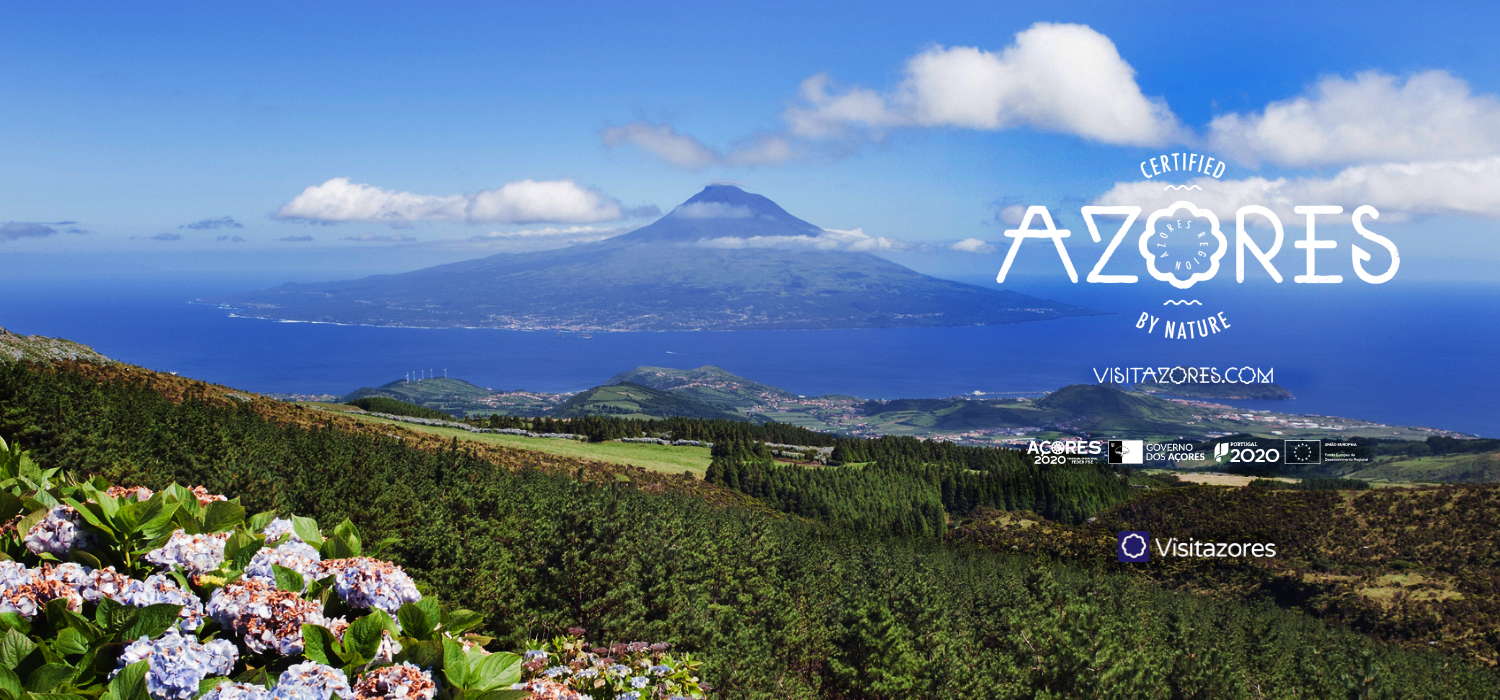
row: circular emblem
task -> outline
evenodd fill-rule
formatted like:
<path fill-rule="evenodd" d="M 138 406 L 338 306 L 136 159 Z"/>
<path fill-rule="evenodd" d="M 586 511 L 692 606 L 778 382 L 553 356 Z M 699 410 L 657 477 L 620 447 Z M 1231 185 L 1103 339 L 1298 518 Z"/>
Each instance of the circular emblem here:
<path fill-rule="evenodd" d="M 1212 211 L 1201 209 L 1189 202 L 1179 201 L 1166 208 L 1160 209 L 1152 213 L 1139 240 L 1139 250 L 1148 263 L 1148 269 L 1153 278 L 1167 282 L 1180 289 L 1186 289 L 1198 282 L 1210 279 L 1217 274 L 1220 260 L 1227 251 L 1227 240 L 1220 230 L 1219 221 Z"/>
<path fill-rule="evenodd" d="M 1141 535 L 1132 533 L 1124 538 L 1121 542 L 1121 551 L 1129 558 L 1134 559 L 1139 558 L 1145 554 L 1148 544 Z M 1138 549 L 1132 552 L 1132 541 L 1138 544 Z"/>

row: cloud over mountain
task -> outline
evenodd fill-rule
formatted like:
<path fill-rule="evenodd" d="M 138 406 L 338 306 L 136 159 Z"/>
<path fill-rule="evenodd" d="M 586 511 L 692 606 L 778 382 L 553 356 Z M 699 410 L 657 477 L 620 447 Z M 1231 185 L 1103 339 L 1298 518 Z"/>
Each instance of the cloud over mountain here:
<path fill-rule="evenodd" d="M 323 223 L 348 222 L 382 223 L 399 226 L 426 221 L 458 223 L 590 223 L 617 220 L 640 214 L 649 214 L 650 210 L 628 210 L 618 201 L 594 189 L 581 186 L 572 180 L 538 181 L 528 179 L 507 183 L 499 188 L 476 193 L 439 196 L 389 190 L 366 184 L 353 183 L 348 178 L 338 177 L 308 188 L 279 210 L 275 218 Z"/>

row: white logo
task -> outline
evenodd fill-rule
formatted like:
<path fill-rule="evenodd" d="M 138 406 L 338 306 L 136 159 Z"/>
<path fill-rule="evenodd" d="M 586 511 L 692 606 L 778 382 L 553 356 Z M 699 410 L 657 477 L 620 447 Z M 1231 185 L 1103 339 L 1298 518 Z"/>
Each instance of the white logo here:
<path fill-rule="evenodd" d="M 1122 553 L 1129 558 L 1134 559 L 1139 558 L 1145 554 L 1148 544 L 1141 535 L 1132 533 L 1126 536 L 1120 543 Z M 1131 546 L 1132 540 L 1139 543 L 1139 549 L 1133 552 Z"/>
<path fill-rule="evenodd" d="M 1149 217 L 1145 230 L 1139 240 L 1139 250 L 1148 263 L 1148 270 L 1155 279 L 1167 282 L 1180 289 L 1186 289 L 1198 282 L 1213 278 L 1218 272 L 1220 260 L 1227 251 L 1227 240 L 1220 229 L 1220 224 L 1215 214 L 1207 209 L 1200 209 L 1190 202 L 1179 201 L 1166 208 L 1157 210 Z M 1184 261 L 1178 261 L 1174 267 L 1179 270 L 1185 264 L 1188 271 L 1198 267 L 1206 267 L 1200 271 L 1191 273 L 1186 280 L 1178 279 L 1173 271 L 1162 272 L 1157 266 L 1158 257 L 1150 248 L 1167 248 L 1166 244 L 1160 241 L 1169 238 L 1169 233 L 1181 227 L 1186 228 L 1191 227 L 1191 220 L 1185 225 L 1180 221 L 1174 220 L 1161 231 L 1157 230 L 1159 219 L 1171 216 L 1184 208 L 1194 217 L 1209 220 L 1209 230 L 1189 234 L 1196 238 L 1205 239 L 1211 233 L 1218 245 L 1211 255 L 1205 250 L 1199 250 Z M 1206 240 L 1199 240 L 1198 247 L 1205 248 L 1213 244 Z M 1169 253 L 1163 252 L 1162 257 L 1166 257 Z"/>

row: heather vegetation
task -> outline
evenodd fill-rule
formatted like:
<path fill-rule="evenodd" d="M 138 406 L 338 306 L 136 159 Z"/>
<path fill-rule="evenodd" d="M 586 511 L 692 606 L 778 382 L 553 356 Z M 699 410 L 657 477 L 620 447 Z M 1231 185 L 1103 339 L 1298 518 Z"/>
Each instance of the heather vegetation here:
<path fill-rule="evenodd" d="M 698 674 L 723 698 L 1486 698 L 1500 693 L 1495 673 L 1434 651 L 1398 649 L 1268 602 L 1249 604 L 1169 590 L 1137 577 L 1111 575 L 1088 558 L 1081 566 L 944 540 L 768 512 L 728 490 L 678 478 L 601 481 L 583 477 L 597 466 L 558 459 L 542 462 L 491 453 L 345 429 L 335 418 L 223 397 L 206 387 L 122 372 L 105 381 L 96 370 L 0 365 L 0 436 L 28 447 L 37 467 L 162 491 L 183 482 L 235 497 L 246 513 L 296 514 L 344 525 L 318 537 L 390 543 L 382 555 L 412 579 L 422 597 L 482 616 L 485 651 L 542 651 L 519 659 L 524 682 L 540 697 L 576 680 L 619 694 L 608 657 L 659 665 L 661 652 L 629 642 L 660 639 L 700 663 Z M 852 442 L 841 445 L 847 469 L 924 481 L 919 460 L 938 473 L 994 470 L 974 477 L 998 494 L 1028 485 L 1024 462 L 957 451 L 901 457 L 907 447 Z M 397 662 L 348 679 L 352 693 L 380 694 L 408 682 L 418 698 L 430 689 Z M 1082 513 L 1111 503 L 1104 487 L 1119 478 L 1105 471 L 1079 482 L 1103 496 L 1075 494 L 1066 484 L 1031 488 L 1031 494 L 1058 493 Z M 295 580 L 285 563 L 271 569 L 277 591 L 307 601 L 321 578 Z M 439 670 L 435 656 L 409 660 L 416 670 L 432 674 L 436 693 L 468 689 Z M 268 537 L 251 518 L 233 528 L 240 538 Z M 53 648 L 44 633 L 11 628 L 35 646 Z M 1339 491 L 1274 492 L 1306 499 L 1339 498 Z M 333 642 L 317 633 L 315 648 L 343 660 Z M 404 601 L 387 630 L 395 628 L 419 650 L 400 615 Z M 480 666 L 463 651 L 464 668 L 454 673 L 467 680 Z M 13 683 L 0 691 L 15 697 L 41 691 Z M 976 488 L 970 508 L 1001 499 Z M 568 633 L 582 627 L 597 647 Z M 213 639 L 244 639 L 228 631 Z"/>

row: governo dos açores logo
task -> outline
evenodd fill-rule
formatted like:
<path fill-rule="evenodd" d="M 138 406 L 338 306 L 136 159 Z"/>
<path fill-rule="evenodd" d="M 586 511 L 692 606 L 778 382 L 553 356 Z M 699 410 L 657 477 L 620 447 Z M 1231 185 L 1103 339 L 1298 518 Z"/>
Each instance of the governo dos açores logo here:
<path fill-rule="evenodd" d="M 1120 222 L 1084 281 L 1093 284 L 1134 284 L 1141 280 L 1116 253 L 1133 248 L 1140 253 L 1145 271 L 1153 279 L 1184 291 L 1216 277 L 1232 252 L 1235 282 L 1244 283 L 1247 269 L 1259 265 L 1274 283 L 1283 283 L 1287 261 L 1276 259 L 1286 246 L 1286 226 L 1274 207 L 1286 213 L 1287 204 L 1305 230 L 1290 246 L 1301 251 L 1303 274 L 1294 274 L 1292 281 L 1298 284 L 1336 284 L 1344 282 L 1343 274 L 1325 274 L 1330 260 L 1340 242 L 1319 237 L 1318 223 L 1329 224 L 1346 211 L 1342 205 L 1289 203 L 1239 203 L 1234 207 L 1233 244 L 1214 210 L 1183 197 L 1150 212 L 1139 227 L 1145 206 L 1119 204 L 1082 206 L 1080 213 L 1094 244 L 1104 244 L 1109 222 Z M 1392 240 L 1369 229 L 1367 223 L 1381 216 L 1374 206 L 1360 205 L 1347 218 L 1359 240 L 1349 244 L 1354 275 L 1367 284 L 1382 284 L 1394 278 L 1400 267 L 1399 249 Z M 1071 282 L 1078 283 L 1078 274 L 1065 242 L 1073 232 L 1058 227 L 1046 205 L 1027 206 L 1018 227 L 1003 232 L 1011 241 L 996 281 L 1004 283 L 1026 239 L 1049 239 Z M 1164 319 L 1148 311 L 1137 320 L 1136 328 L 1171 339 L 1188 339 L 1213 335 L 1232 327 L 1225 315 L 1198 313 L 1192 318 Z M 1204 175 L 1198 181 L 1211 184 L 1225 172 L 1223 163 L 1196 153 L 1173 153 L 1142 162 L 1141 170 L 1150 181 L 1165 172 L 1184 171 Z M 1208 194 L 1201 185 L 1162 185 L 1162 194 L 1195 190 Z M 1171 297 L 1162 306 L 1203 306 L 1197 299 Z M 1220 210 L 1235 197 L 1221 190 L 1210 197 Z M 1383 271 L 1371 260 L 1378 256 L 1389 260 Z M 1324 263 L 1325 273 L 1318 272 L 1319 261 Z M 1134 247 L 1125 243 L 1135 234 Z"/>

